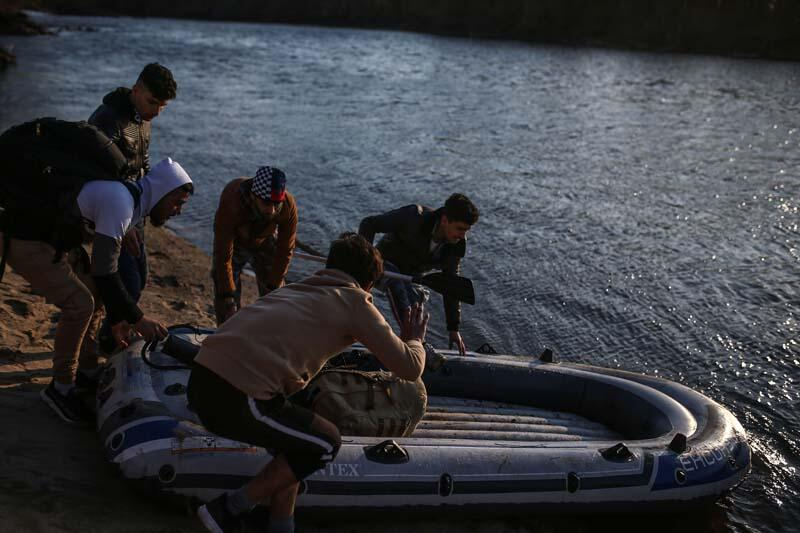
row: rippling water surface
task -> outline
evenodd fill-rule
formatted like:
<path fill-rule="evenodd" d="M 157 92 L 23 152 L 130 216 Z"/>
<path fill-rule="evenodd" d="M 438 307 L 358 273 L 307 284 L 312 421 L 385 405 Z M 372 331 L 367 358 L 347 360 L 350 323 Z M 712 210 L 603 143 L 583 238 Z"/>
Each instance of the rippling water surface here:
<path fill-rule="evenodd" d="M 487 341 L 499 351 L 532 355 L 550 346 L 561 359 L 644 372 L 676 380 L 705 393 L 731 409 L 748 430 L 754 449 L 753 471 L 744 484 L 706 513 L 667 517 L 535 518 L 505 522 L 508 531 L 587 531 L 621 525 L 678 530 L 788 531 L 797 529 L 800 449 L 798 405 L 800 282 L 800 103 L 798 64 L 541 46 L 380 31 L 141 19 L 38 16 L 59 31 L 55 37 L 3 38 L 16 44 L 19 65 L 0 74 L 0 128 L 41 115 L 85 120 L 108 90 L 133 82 L 144 63 L 155 60 L 170 66 L 179 82 L 179 96 L 153 124 L 153 159 L 170 156 L 184 164 L 198 184 L 198 193 L 172 228 L 210 251 L 214 208 L 221 187 L 234 176 L 251 175 L 260 164 L 284 168 L 300 209 L 299 239 L 322 249 L 339 231 L 356 228 L 362 216 L 411 203 L 439 206 L 451 192 L 465 192 L 483 213 L 471 234 L 464 270 L 476 283 L 479 305 L 464 308 L 464 337 L 472 349 Z M 429 336 L 436 345 L 444 344 L 442 312 L 437 302 Z M 498 527 L 494 522 L 449 523 L 450 531 L 474 531 Z M 295 260 L 292 277 L 308 273 L 311 267 Z"/>

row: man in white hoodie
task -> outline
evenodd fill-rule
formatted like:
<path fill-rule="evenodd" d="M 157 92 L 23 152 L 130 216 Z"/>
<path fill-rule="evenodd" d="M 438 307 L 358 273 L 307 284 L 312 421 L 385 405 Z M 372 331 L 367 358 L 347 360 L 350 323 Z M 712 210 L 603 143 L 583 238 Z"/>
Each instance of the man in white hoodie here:
<path fill-rule="evenodd" d="M 127 292 L 120 278 L 117 268 L 122 239 L 126 232 L 148 216 L 154 226 L 161 226 L 170 218 L 179 214 L 183 205 L 193 192 L 192 179 L 178 163 L 166 158 L 134 185 L 116 181 L 89 181 L 81 189 L 74 207 L 85 222 L 86 241 L 92 243 L 90 272 L 73 259 L 81 254 L 56 255 L 53 245 L 43 241 L 12 239 L 6 261 L 20 275 L 30 283 L 32 289 L 61 310 L 54 342 L 53 365 L 53 380 L 41 394 L 44 401 L 65 421 L 75 424 L 84 424 L 92 419 L 75 391 L 76 378 L 90 381 L 97 378 L 97 352 L 81 349 L 90 324 L 104 303 L 115 334 L 123 342 L 132 329 L 148 340 L 160 339 L 166 335 L 166 328 L 157 321 L 145 316 Z M 4 236 L 0 233 L 0 248 Z"/>

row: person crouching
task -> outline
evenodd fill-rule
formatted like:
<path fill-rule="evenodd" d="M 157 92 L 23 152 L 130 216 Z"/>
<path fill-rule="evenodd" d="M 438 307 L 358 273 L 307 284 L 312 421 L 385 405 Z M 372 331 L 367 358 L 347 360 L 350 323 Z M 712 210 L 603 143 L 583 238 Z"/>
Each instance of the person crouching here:
<path fill-rule="evenodd" d="M 203 424 L 215 434 L 266 448 L 275 457 L 252 480 L 238 490 L 225 494 L 198 508 L 198 516 L 208 531 L 229 531 L 238 529 L 240 516 L 262 502 L 270 500 L 270 533 L 281 533 L 294 531 L 294 506 L 299 482 L 332 461 L 337 454 L 341 443 L 340 433 L 334 424 L 295 402 L 291 395 L 302 390 L 329 359 L 358 340 L 401 379 L 417 380 L 425 366 L 424 341 L 428 319 L 422 306 L 416 305 L 406 313 L 399 338 L 373 303 L 370 290 L 383 273 L 383 263 L 379 252 L 362 237 L 354 233 L 345 233 L 332 243 L 325 268 L 306 279 L 278 288 L 230 317 L 215 333 L 206 338 L 198 354 L 188 383 L 188 400 Z"/>

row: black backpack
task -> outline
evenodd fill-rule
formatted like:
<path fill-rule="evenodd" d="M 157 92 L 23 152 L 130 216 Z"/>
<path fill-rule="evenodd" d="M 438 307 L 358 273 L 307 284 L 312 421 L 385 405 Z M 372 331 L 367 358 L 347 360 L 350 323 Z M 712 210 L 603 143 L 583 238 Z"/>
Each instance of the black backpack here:
<path fill-rule="evenodd" d="M 77 210 L 76 199 L 83 185 L 91 180 L 117 180 L 125 183 L 134 198 L 135 205 L 139 204 L 140 190 L 135 184 L 125 182 L 127 171 L 127 160 L 117 146 L 99 129 L 85 122 L 72 122 L 49 118 L 42 118 L 9 128 L 0 137 L 0 207 L 4 209 L 0 215 L 0 230 L 4 235 L 4 248 L 0 269 L 1 280 L 10 237 L 21 239 L 42 241 L 54 245 L 57 261 L 65 251 L 81 244 L 83 223 Z"/>

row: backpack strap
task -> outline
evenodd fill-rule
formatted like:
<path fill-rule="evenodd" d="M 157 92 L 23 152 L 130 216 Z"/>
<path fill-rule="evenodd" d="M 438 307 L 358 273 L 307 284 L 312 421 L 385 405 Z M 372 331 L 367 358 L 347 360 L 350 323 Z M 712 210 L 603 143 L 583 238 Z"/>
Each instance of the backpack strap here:
<path fill-rule="evenodd" d="M 128 180 L 122 180 L 121 182 L 128 190 L 133 198 L 134 202 L 134 212 L 140 205 L 142 192 L 142 188 L 138 181 L 136 182 Z"/>

